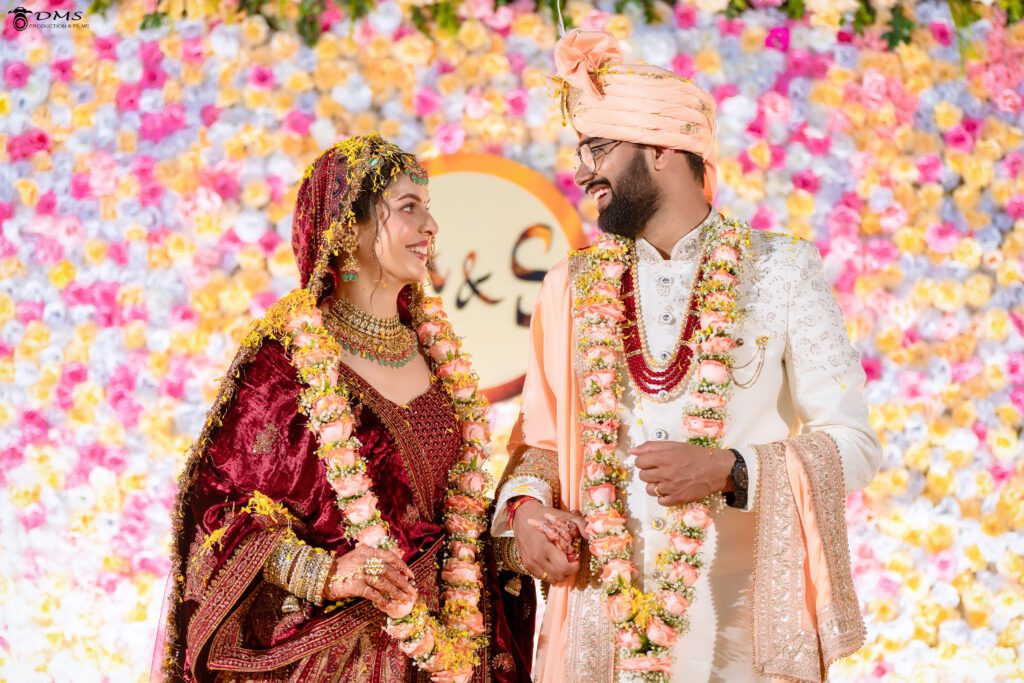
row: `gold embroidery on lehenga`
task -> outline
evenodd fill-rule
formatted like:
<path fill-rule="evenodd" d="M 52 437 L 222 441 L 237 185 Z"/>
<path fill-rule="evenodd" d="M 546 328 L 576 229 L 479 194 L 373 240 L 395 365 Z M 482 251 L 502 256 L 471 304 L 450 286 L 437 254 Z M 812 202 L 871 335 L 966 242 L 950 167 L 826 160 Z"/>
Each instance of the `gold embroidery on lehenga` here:
<path fill-rule="evenodd" d="M 502 652 L 495 656 L 493 660 L 494 668 L 504 672 L 511 672 L 515 670 L 514 660 L 510 654 L 506 652 Z"/>
<path fill-rule="evenodd" d="M 278 428 L 274 423 L 267 423 L 257 435 L 250 451 L 256 455 L 265 455 L 271 453 L 280 435 Z"/>

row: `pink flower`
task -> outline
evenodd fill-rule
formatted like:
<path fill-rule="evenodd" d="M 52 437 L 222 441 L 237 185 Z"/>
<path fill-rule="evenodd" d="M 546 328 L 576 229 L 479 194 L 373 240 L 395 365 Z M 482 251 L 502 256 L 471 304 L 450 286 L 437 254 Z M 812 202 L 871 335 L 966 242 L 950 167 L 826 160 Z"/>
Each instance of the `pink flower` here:
<path fill-rule="evenodd" d="M 458 478 L 458 487 L 461 491 L 479 494 L 483 492 L 486 487 L 486 477 L 482 472 L 476 471 L 461 473 Z"/>
<path fill-rule="evenodd" d="M 70 82 L 73 77 L 73 69 L 74 59 L 63 59 L 61 60 L 54 60 L 51 64 L 51 72 L 53 79 L 59 82 Z"/>
<path fill-rule="evenodd" d="M 405 640 L 412 636 L 416 631 L 417 625 L 412 622 L 401 622 L 386 626 L 385 631 L 392 637 L 400 641 Z M 416 606 L 414 602 L 412 606 Z M 393 617 L 396 618 L 403 618 L 401 617 Z"/>
<path fill-rule="evenodd" d="M 370 489 L 372 485 L 372 481 L 361 473 L 343 477 L 337 477 L 330 480 L 330 484 L 340 498 L 349 498 L 362 494 Z"/>
<path fill-rule="evenodd" d="M 478 611 L 460 617 L 457 621 L 465 630 L 474 635 L 480 635 L 484 633 L 486 629 L 482 613 Z"/>
<path fill-rule="evenodd" d="M 735 248 L 724 245 L 720 245 L 714 249 L 711 256 L 712 260 L 730 263 L 735 263 L 739 261 L 739 253 Z"/>
<path fill-rule="evenodd" d="M 470 562 L 449 558 L 445 563 L 441 576 L 442 580 L 446 583 L 452 584 L 457 583 L 478 583 L 481 577 L 480 567 L 474 562 Z"/>
<path fill-rule="evenodd" d="M 616 647 L 634 650 L 641 648 L 642 643 L 640 637 L 635 628 L 630 627 L 623 630 L 619 630 L 616 635 Z"/>
<path fill-rule="evenodd" d="M 586 534 L 589 538 L 610 533 L 617 532 L 625 527 L 626 521 L 624 517 L 617 511 L 612 509 L 592 513 L 587 516 Z"/>
<path fill-rule="evenodd" d="M 722 336 L 716 337 L 712 337 L 706 340 L 693 345 L 696 349 L 706 354 L 720 354 L 725 353 L 736 347 L 736 341 L 730 337 Z"/>
<path fill-rule="evenodd" d="M 641 656 L 636 657 L 626 658 L 619 659 L 619 668 L 624 671 L 656 672 L 657 673 L 671 673 L 673 663 L 671 657 Z"/>
<path fill-rule="evenodd" d="M 458 352 L 459 348 L 458 344 L 449 339 L 442 339 L 432 344 L 428 350 L 429 355 L 437 362 L 444 362 L 451 358 Z"/>
<path fill-rule="evenodd" d="M 443 98 L 434 91 L 428 88 L 422 88 L 415 92 L 413 100 L 414 109 L 417 117 L 425 117 L 436 113 L 440 111 L 443 104 Z"/>
<path fill-rule="evenodd" d="M 446 510 L 450 512 L 459 513 L 465 515 L 470 515 L 483 516 L 486 511 L 486 507 L 483 501 L 473 497 L 464 495 L 449 495 L 446 499 Z"/>
<path fill-rule="evenodd" d="M 452 587 L 446 588 L 443 592 L 442 599 L 447 602 L 459 601 L 477 607 L 480 597 L 480 589 L 476 587 L 459 586 L 461 587 Z"/>
<path fill-rule="evenodd" d="M 317 399 L 314 406 L 314 411 L 317 415 L 318 419 L 325 421 L 338 414 L 347 410 L 348 406 L 348 402 L 345 398 L 338 394 L 326 394 Z"/>
<path fill-rule="evenodd" d="M 627 621 L 633 616 L 634 612 L 631 596 L 623 593 L 608 596 L 605 602 L 604 607 L 604 612 L 608 619 L 614 623 L 619 623 Z"/>
<path fill-rule="evenodd" d="M 466 135 L 465 131 L 459 124 L 453 123 L 446 123 L 438 127 L 433 138 L 435 143 L 443 154 L 452 154 L 458 151 L 464 143 Z"/>
<path fill-rule="evenodd" d="M 679 632 L 675 629 L 669 626 L 655 616 L 649 623 L 647 629 L 647 636 L 650 641 L 655 644 L 666 648 L 671 647 L 675 643 L 679 636 Z"/>
<path fill-rule="evenodd" d="M 276 81 L 273 69 L 259 65 L 255 65 L 250 71 L 248 81 L 251 86 L 260 89 L 272 89 Z"/>
<path fill-rule="evenodd" d="M 139 107 L 139 103 L 141 91 L 137 84 L 126 84 L 120 84 L 117 90 L 115 96 L 116 105 L 119 111 L 137 111 Z"/>
<path fill-rule="evenodd" d="M 592 504 L 598 507 L 611 504 L 615 500 L 616 494 L 616 489 L 614 485 L 609 483 L 603 483 L 587 489 L 587 495 Z"/>
<path fill-rule="evenodd" d="M 617 300 L 619 296 L 619 293 L 615 286 L 605 280 L 600 280 L 591 286 L 591 292 L 593 295 L 612 300 Z"/>
<path fill-rule="evenodd" d="M 607 466 L 597 462 L 589 461 L 584 464 L 583 469 L 583 475 L 585 480 L 600 480 L 610 475 L 611 471 Z"/>
<path fill-rule="evenodd" d="M 713 520 L 707 507 L 700 505 L 694 505 L 682 511 L 681 516 L 681 520 L 686 526 L 697 529 L 706 529 L 711 526 Z"/>
<path fill-rule="evenodd" d="M 322 443 L 326 443 L 341 442 L 345 441 L 351 436 L 354 422 L 351 415 L 342 415 L 336 419 L 320 427 L 319 434 Z"/>
<path fill-rule="evenodd" d="M 472 544 L 458 540 L 452 540 L 449 545 L 449 549 L 452 558 L 466 562 L 474 562 L 476 555 L 476 550 Z"/>
<path fill-rule="evenodd" d="M 595 364 L 599 362 L 605 365 L 614 365 L 616 358 L 616 353 L 610 347 L 598 345 L 588 348 L 583 352 L 584 360 L 589 364 Z"/>
<path fill-rule="evenodd" d="M 416 600 L 411 600 L 403 602 L 392 600 L 386 605 L 384 610 L 387 615 L 393 619 L 401 619 L 409 615 L 416 604 Z M 388 628 L 388 633 L 397 639 L 399 638 Z M 411 624 L 408 624 L 410 630 L 415 626 Z"/>
<path fill-rule="evenodd" d="M 716 438 L 720 436 L 724 433 L 724 424 L 722 420 L 708 419 L 689 415 L 684 417 L 683 422 L 684 428 L 689 432 L 690 436 Z"/>
<path fill-rule="evenodd" d="M 357 542 L 371 547 L 378 547 L 380 543 L 387 539 L 388 535 L 386 530 L 381 524 L 376 524 L 365 528 L 356 533 L 356 538 Z"/>
<path fill-rule="evenodd" d="M 432 630 L 426 629 L 420 639 L 411 642 L 403 641 L 399 643 L 399 648 L 408 656 L 414 658 L 424 657 L 433 651 L 435 642 Z"/>
<path fill-rule="evenodd" d="M 975 142 L 974 138 L 969 134 L 961 123 L 957 125 L 945 132 L 944 138 L 948 147 L 956 152 L 968 153 L 973 150 Z"/>
<path fill-rule="evenodd" d="M 702 329 L 709 328 L 718 332 L 724 332 L 728 324 L 728 317 L 723 313 L 719 311 L 705 311 L 700 314 L 700 326 Z"/>
<path fill-rule="evenodd" d="M 417 329 L 417 333 L 421 341 L 427 342 L 430 339 L 450 329 L 450 324 L 445 320 L 431 320 L 421 324 Z"/>
<path fill-rule="evenodd" d="M 438 376 L 443 378 L 450 377 L 460 374 L 464 374 L 470 372 L 471 368 L 470 364 L 463 358 L 457 358 L 441 365 L 437 369 Z"/>
<path fill-rule="evenodd" d="M 614 452 L 614 444 L 609 444 L 598 438 L 592 437 L 586 437 L 584 444 L 584 451 L 586 455 L 593 457 L 599 454 L 610 454 Z"/>
<path fill-rule="evenodd" d="M 633 567 L 632 563 L 625 559 L 617 558 L 608 561 L 602 569 L 600 576 L 600 580 L 606 585 L 615 584 L 621 581 L 627 583 L 632 582 L 633 572 Z"/>
<path fill-rule="evenodd" d="M 445 522 L 445 526 L 449 533 L 456 534 L 472 539 L 478 538 L 484 531 L 483 527 L 478 523 L 459 514 L 451 514 Z"/>
<path fill-rule="evenodd" d="M 291 332 L 298 332 L 303 330 L 307 327 L 318 327 L 322 325 L 322 313 L 317 309 L 313 309 L 312 311 L 302 312 L 290 318 L 286 325 L 286 329 Z"/>
<path fill-rule="evenodd" d="M 466 422 L 462 424 L 462 437 L 464 442 L 483 442 L 487 441 L 487 426 L 479 422 Z"/>
<path fill-rule="evenodd" d="M 31 73 L 31 68 L 23 62 L 17 61 L 9 61 L 4 68 L 4 79 L 9 88 L 21 88 L 25 86 Z"/>
<path fill-rule="evenodd" d="M 354 449 L 350 447 L 335 447 L 330 450 L 325 457 L 328 466 L 332 468 L 353 467 L 357 460 L 357 455 Z"/>
<path fill-rule="evenodd" d="M 377 514 L 376 497 L 371 493 L 367 493 L 344 506 L 343 511 L 349 523 L 354 524 L 361 524 L 370 520 Z"/>
<path fill-rule="evenodd" d="M 721 385 L 729 382 L 729 371 L 727 367 L 719 361 L 711 360 L 703 360 L 698 367 L 698 378 L 709 383 Z"/>
<path fill-rule="evenodd" d="M 591 415 L 600 415 L 617 412 L 618 406 L 618 399 L 611 390 L 604 390 L 597 395 L 584 397 L 587 413 Z"/>
<path fill-rule="evenodd" d="M 617 375 L 613 369 L 605 369 L 603 370 L 597 370 L 583 373 L 582 377 L 584 388 L 593 384 L 602 389 L 608 389 L 613 386 Z"/>
<path fill-rule="evenodd" d="M 592 554 L 597 557 L 604 557 L 625 551 L 629 549 L 632 539 L 628 534 L 624 535 L 611 535 L 590 541 L 590 549 Z"/>
<path fill-rule="evenodd" d="M 683 534 L 671 533 L 669 537 L 670 544 L 673 551 L 690 555 L 696 554 L 702 546 L 702 541 Z"/>
<path fill-rule="evenodd" d="M 439 297 L 424 297 L 421 304 L 421 310 L 424 316 L 434 319 L 443 318 L 447 318 L 443 306 L 443 300 Z"/>
<path fill-rule="evenodd" d="M 313 121 L 313 117 L 298 110 L 292 110 L 286 115 L 282 121 L 281 127 L 285 130 L 289 131 L 301 136 L 306 136 Z"/>
<path fill-rule="evenodd" d="M 526 113 L 529 102 L 529 97 L 527 91 L 522 88 L 517 88 L 511 92 L 505 97 L 509 115 L 515 117 L 521 117 Z"/>
<path fill-rule="evenodd" d="M 593 303 L 587 304 L 581 307 L 581 311 L 584 316 L 596 316 L 605 319 L 619 321 L 625 318 L 621 309 L 621 303 Z"/>
<path fill-rule="evenodd" d="M 929 24 L 929 29 L 932 35 L 938 43 L 944 46 L 949 46 L 952 42 L 953 32 L 949 25 L 943 22 L 936 21 Z"/>
<path fill-rule="evenodd" d="M 612 280 L 618 280 L 624 272 L 625 266 L 621 261 L 612 261 L 610 262 L 602 262 L 598 269 L 602 277 Z"/>
<path fill-rule="evenodd" d="M 586 338 L 588 341 L 600 343 L 608 343 L 613 341 L 617 336 L 617 327 L 612 324 L 597 324 L 595 325 L 588 325 L 580 329 L 580 334 L 582 338 Z"/>
<path fill-rule="evenodd" d="M 680 560 L 670 565 L 666 573 L 666 578 L 672 582 L 681 581 L 687 586 L 693 586 L 696 582 L 698 578 L 698 574 L 697 569 L 684 560 Z"/>
<path fill-rule="evenodd" d="M 685 597 L 674 591 L 667 591 L 660 591 L 657 595 L 658 601 L 661 607 L 670 613 L 676 616 L 681 616 L 689 609 L 690 603 Z"/>

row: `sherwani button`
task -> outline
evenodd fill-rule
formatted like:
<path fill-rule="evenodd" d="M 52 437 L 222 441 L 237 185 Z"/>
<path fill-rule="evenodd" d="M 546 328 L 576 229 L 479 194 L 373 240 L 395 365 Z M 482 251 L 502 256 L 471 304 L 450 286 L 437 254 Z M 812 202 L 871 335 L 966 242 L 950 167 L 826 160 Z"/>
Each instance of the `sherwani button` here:
<path fill-rule="evenodd" d="M 659 316 L 659 322 L 666 325 L 671 325 L 675 320 L 675 316 L 671 313 L 666 311 Z"/>
<path fill-rule="evenodd" d="M 668 434 L 666 430 L 660 428 L 655 430 L 652 434 L 652 438 L 656 440 L 667 440 Z"/>
<path fill-rule="evenodd" d="M 660 517 L 656 517 L 651 520 L 651 525 L 655 530 L 659 531 L 665 527 L 665 520 Z"/>
<path fill-rule="evenodd" d="M 658 360 L 663 363 L 668 361 L 672 355 L 668 351 L 664 351 L 658 354 Z"/>
<path fill-rule="evenodd" d="M 667 287 L 671 285 L 673 281 L 673 278 L 669 276 L 663 276 L 659 278 L 659 284 Z"/>

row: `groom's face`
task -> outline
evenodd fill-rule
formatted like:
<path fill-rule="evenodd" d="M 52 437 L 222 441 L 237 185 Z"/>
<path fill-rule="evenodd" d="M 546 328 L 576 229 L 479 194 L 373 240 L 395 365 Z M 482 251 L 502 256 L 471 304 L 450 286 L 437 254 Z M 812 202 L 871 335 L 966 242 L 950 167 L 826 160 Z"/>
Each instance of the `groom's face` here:
<path fill-rule="evenodd" d="M 641 234 L 647 222 L 657 210 L 660 202 L 660 193 L 648 165 L 643 147 L 626 142 L 619 142 L 598 138 L 587 138 L 580 141 L 580 148 L 588 144 L 593 151 L 596 169 L 592 170 L 581 164 L 574 179 L 595 200 L 599 214 L 598 227 L 604 232 L 633 239 Z"/>

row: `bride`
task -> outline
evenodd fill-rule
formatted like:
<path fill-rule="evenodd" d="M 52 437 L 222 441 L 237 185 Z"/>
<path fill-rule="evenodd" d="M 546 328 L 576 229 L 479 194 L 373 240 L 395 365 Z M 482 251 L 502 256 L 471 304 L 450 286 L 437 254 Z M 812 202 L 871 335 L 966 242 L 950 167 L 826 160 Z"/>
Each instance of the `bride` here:
<path fill-rule="evenodd" d="M 323 152 L 307 171 L 298 194 L 292 240 L 302 284 L 255 323 L 233 362 L 184 471 L 174 517 L 174 588 L 168 604 L 163 674 L 172 681 L 529 681 L 533 626 L 529 589 L 505 608 L 487 536 L 487 477 L 482 466 L 488 452 L 487 407 L 438 299 L 427 297 L 421 287 L 438 227 L 430 213 L 427 176 L 413 156 L 375 135 L 348 139 Z"/>

